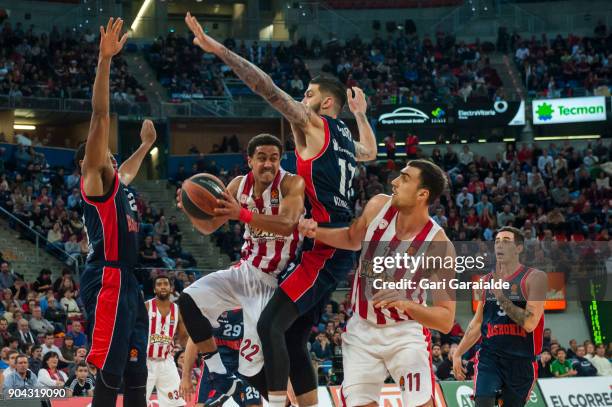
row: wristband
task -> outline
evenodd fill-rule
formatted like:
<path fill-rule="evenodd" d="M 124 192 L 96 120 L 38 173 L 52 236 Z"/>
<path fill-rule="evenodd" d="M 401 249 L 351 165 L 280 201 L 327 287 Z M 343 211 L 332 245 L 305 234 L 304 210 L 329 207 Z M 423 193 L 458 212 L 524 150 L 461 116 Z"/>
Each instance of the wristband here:
<path fill-rule="evenodd" d="M 247 224 L 251 222 L 253 215 L 253 213 L 245 208 L 241 208 L 239 216 L 239 220 L 242 222 Z"/>

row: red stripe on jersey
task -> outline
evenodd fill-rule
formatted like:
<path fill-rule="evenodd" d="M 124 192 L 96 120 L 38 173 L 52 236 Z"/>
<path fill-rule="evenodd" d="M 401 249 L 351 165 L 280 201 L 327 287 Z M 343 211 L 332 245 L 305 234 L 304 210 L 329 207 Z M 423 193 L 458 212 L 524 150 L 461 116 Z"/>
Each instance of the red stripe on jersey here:
<path fill-rule="evenodd" d="M 321 243 L 315 240 L 314 247 L 310 250 L 303 253 L 301 262 L 296 268 L 280 285 L 283 291 L 295 302 L 313 286 L 320 272 L 324 267 L 326 262 L 334 256 L 336 249 Z"/>
<path fill-rule="evenodd" d="M 275 243 L 274 251 L 274 255 L 272 259 L 268 262 L 268 267 L 263 271 L 268 273 L 276 271 L 281 259 L 283 249 L 285 245 L 285 239 L 278 239 Z M 279 171 L 276 176 L 271 188 L 271 194 L 273 190 L 278 190 L 281 179 L 281 172 Z M 279 204 L 274 205 L 270 204 L 272 215 L 278 215 L 279 211 Z"/>
<path fill-rule="evenodd" d="M 160 335 L 164 335 L 165 334 L 164 330 L 167 317 L 167 314 L 166 316 L 160 315 L 161 317 L 161 326 Z M 163 347 L 165 347 L 161 344 L 158 344 L 157 349 L 157 358 L 161 358 L 163 353 Z"/>
<path fill-rule="evenodd" d="M 151 336 L 155 333 L 157 321 L 157 309 L 156 300 L 155 298 L 150 301 L 151 312 L 153 316 L 150 321 L 150 336 Z M 154 349 L 154 345 L 152 342 L 149 346 L 148 353 L 148 357 L 153 357 Z"/>
<path fill-rule="evenodd" d="M 423 333 L 425 337 L 427 343 L 427 347 L 429 355 L 429 367 L 432 385 L 432 393 L 431 397 L 433 401 L 433 406 L 436 407 L 435 398 L 436 381 L 432 363 L 432 350 L 431 337 L 431 333 L 428 328 L 423 327 Z"/>
<path fill-rule="evenodd" d="M 432 223 L 430 219 L 427 223 L 419 233 L 413 240 L 411 243 L 411 247 L 415 247 L 414 248 L 417 252 L 425 241 L 425 239 L 431 230 L 433 226 L 433 221 Z M 417 269 L 412 279 L 415 281 L 419 281 L 423 273 L 423 267 L 419 267 L 421 268 Z M 424 291 L 419 288 L 419 297 L 418 295 L 419 303 L 423 301 L 422 295 Z M 408 295 L 411 297 L 413 290 L 408 289 Z M 408 313 L 405 312 L 405 315 L 409 316 Z"/>
<path fill-rule="evenodd" d="M 260 239 L 258 245 L 258 249 L 257 254 L 252 263 L 254 267 L 259 267 L 262 260 L 267 254 L 267 239 Z M 264 206 L 263 197 L 255 198 L 254 199 L 257 209 L 260 214 L 264 213 Z"/>
<path fill-rule="evenodd" d="M 175 325 L 177 324 L 177 320 L 175 318 L 175 310 L 176 304 L 172 303 L 170 305 L 170 324 L 168 337 L 169 336 L 170 338 L 174 338 Z M 165 358 L 167 357 L 170 351 L 173 347 L 172 343 L 166 346 L 166 351 L 164 357 Z"/>
<path fill-rule="evenodd" d="M 108 355 L 115 327 L 119 298 L 121 287 L 121 270 L 118 268 L 104 267 L 102 277 L 102 286 L 97 296 L 92 334 L 92 343 L 90 351 L 87 357 L 87 361 L 93 364 L 99 369 L 103 369 Z"/>
<path fill-rule="evenodd" d="M 330 134 L 329 125 L 326 119 L 322 117 L 324 128 L 325 141 L 323 146 L 317 155 L 309 159 L 302 159 L 296 149 L 297 165 L 297 174 L 303 177 L 305 182 L 305 193 L 308 198 L 312 206 L 311 213 L 312 218 L 317 222 L 322 223 L 326 223 L 330 222 L 331 217 L 322 203 L 318 199 L 316 189 L 312 175 L 314 162 L 324 154 L 329 146 L 331 137 Z"/>

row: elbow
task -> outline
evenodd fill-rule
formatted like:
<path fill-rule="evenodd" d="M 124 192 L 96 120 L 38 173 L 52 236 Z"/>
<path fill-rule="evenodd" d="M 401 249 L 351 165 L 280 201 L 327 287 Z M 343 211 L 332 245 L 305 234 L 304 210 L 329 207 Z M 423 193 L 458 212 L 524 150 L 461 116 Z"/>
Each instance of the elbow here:
<path fill-rule="evenodd" d="M 442 323 L 438 329 L 441 333 L 446 334 L 450 333 L 451 330 L 453 325 L 453 321 L 449 322 L 451 323 L 446 322 Z"/>
<path fill-rule="evenodd" d="M 526 332 L 529 333 L 533 332 L 535 329 L 537 325 L 537 324 L 529 322 L 526 322 L 523 327 Z"/>
<path fill-rule="evenodd" d="M 289 237 L 290 236 L 295 232 L 298 225 L 298 222 L 291 220 L 283 220 L 278 232 L 281 235 L 285 237 Z"/>

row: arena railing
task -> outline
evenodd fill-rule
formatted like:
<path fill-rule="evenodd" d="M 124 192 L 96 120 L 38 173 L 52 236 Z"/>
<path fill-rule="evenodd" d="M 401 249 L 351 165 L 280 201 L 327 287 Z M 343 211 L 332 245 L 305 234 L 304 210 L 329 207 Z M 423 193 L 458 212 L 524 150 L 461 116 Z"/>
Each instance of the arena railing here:
<path fill-rule="evenodd" d="M 74 261 L 73 265 L 74 267 L 75 275 L 79 275 L 81 260 L 78 256 L 73 256 L 68 253 L 62 248 L 49 242 L 48 239 L 33 228 L 8 211 L 4 208 L 0 206 L 0 212 L 4 215 L 7 220 L 9 225 L 12 229 L 16 229 L 15 225 L 18 224 L 26 230 L 19 231 L 23 235 L 29 235 L 35 239 L 35 244 L 36 248 L 35 253 L 35 259 L 36 263 L 40 264 L 40 254 L 41 246 L 48 248 L 48 252 L 56 258 L 58 251 L 63 257 L 62 261 L 70 258 Z"/>

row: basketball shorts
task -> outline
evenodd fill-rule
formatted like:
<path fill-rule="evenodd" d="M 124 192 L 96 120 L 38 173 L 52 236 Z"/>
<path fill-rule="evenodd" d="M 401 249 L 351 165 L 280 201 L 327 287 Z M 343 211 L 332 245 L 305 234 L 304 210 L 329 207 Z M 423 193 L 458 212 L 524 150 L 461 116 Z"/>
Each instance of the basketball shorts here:
<path fill-rule="evenodd" d="M 166 407 L 185 406 L 186 402 L 179 396 L 180 382 L 178 371 L 173 359 L 169 358 L 161 359 L 151 359 L 147 358 L 147 364 L 148 374 L 146 388 L 146 396 L 148 401 L 152 393 L 154 386 L 156 390 L 159 407 Z"/>
<path fill-rule="evenodd" d="M 355 252 L 347 250 L 336 249 L 311 239 L 305 239 L 302 251 L 296 260 L 290 263 L 282 273 L 280 279 L 280 287 L 285 293 L 297 306 L 301 316 L 316 306 L 334 290 L 340 282 L 346 281 L 348 275 L 355 267 Z"/>
<path fill-rule="evenodd" d="M 523 406 L 530 395 L 537 378 L 537 362 L 527 358 L 509 357 L 504 357 L 482 350 L 478 352 L 477 361 L 474 367 L 474 393 L 475 397 L 497 397 L 499 394 L 504 401 L 504 406 Z"/>
<path fill-rule="evenodd" d="M 413 407 L 425 404 L 433 397 L 434 379 L 430 356 L 430 333 L 419 324 L 410 322 L 383 326 L 376 326 L 354 315 L 347 324 L 346 332 L 342 335 L 344 380 L 342 384 L 342 394 L 347 406 L 365 405 L 372 402 L 379 403 L 381 391 L 386 378 L 390 375 L 401 390 L 403 406 Z"/>
<path fill-rule="evenodd" d="M 220 327 L 216 319 L 224 312 L 238 308 L 242 308 L 243 312 L 244 330 L 240 351 L 239 366 L 238 371 L 245 376 L 255 376 L 263 367 L 263 354 L 261 350 L 261 342 L 257 333 L 257 323 L 261 314 L 277 287 L 277 280 L 275 276 L 267 274 L 245 262 L 242 262 L 225 270 L 218 271 L 207 275 L 201 278 L 183 291 L 191 297 L 214 328 Z"/>
<path fill-rule="evenodd" d="M 240 390 L 233 395 L 232 399 L 240 407 L 246 406 L 261 405 L 262 403 L 262 399 L 259 392 L 252 386 L 250 386 L 246 378 L 238 373 L 237 376 L 243 380 L 244 385 Z M 209 380 L 207 380 L 208 370 L 204 364 L 202 372 L 203 372 L 198 384 L 197 395 L 198 399 L 197 400 L 198 403 L 204 403 L 209 398 L 210 394 L 213 389 Z M 236 372 L 228 368 L 229 372 L 234 373 Z"/>
<path fill-rule="evenodd" d="M 147 375 L 146 357 L 146 349 L 148 333 L 148 317 L 142 292 L 133 270 L 129 267 L 110 262 L 88 264 L 81 276 L 80 283 L 80 296 L 85 308 L 87 324 L 87 335 L 90 341 L 90 350 L 87 357 L 87 362 L 91 363 L 101 370 L 118 376 L 129 375 Z"/>

